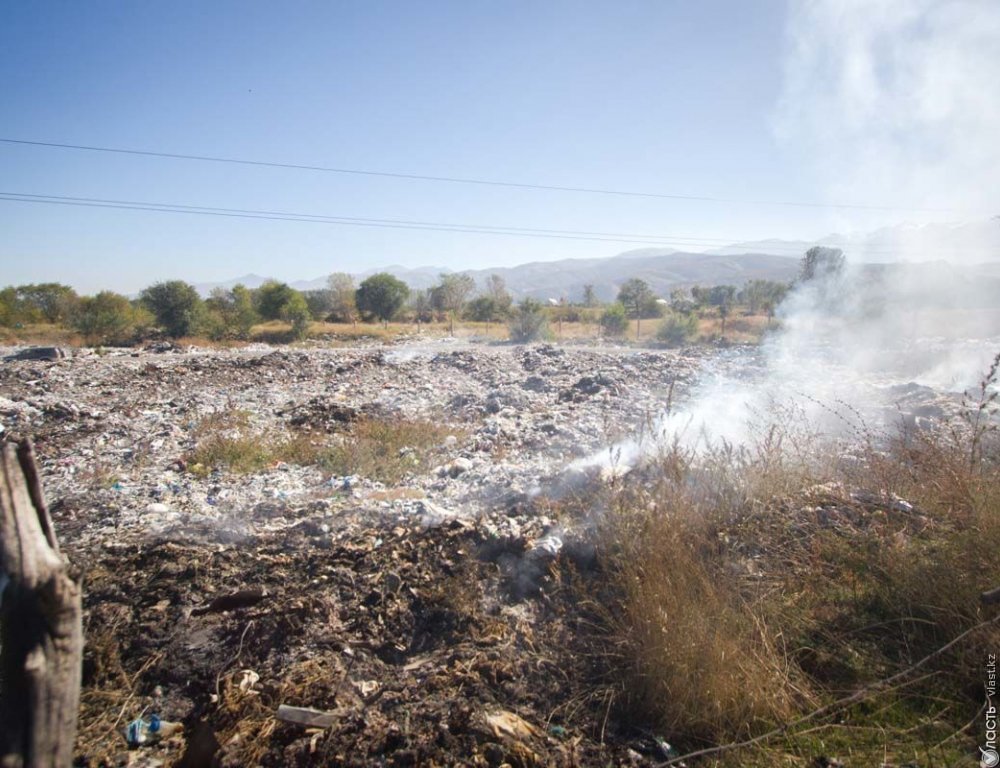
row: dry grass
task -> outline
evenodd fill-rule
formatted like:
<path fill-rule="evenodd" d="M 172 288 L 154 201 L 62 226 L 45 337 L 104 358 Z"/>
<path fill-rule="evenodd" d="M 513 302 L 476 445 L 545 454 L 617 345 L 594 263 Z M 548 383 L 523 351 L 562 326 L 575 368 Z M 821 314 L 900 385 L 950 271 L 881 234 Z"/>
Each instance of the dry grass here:
<path fill-rule="evenodd" d="M 442 453 L 442 446 L 446 436 L 462 434 L 449 426 L 430 421 L 401 419 L 395 420 L 367 418 L 355 422 L 343 442 L 324 451 L 320 459 L 321 466 L 335 474 L 344 475 L 357 474 L 387 483 L 397 483 L 409 474 L 418 474 L 427 470 Z"/>
<path fill-rule="evenodd" d="M 240 474 L 259 472 L 282 462 L 305 466 L 317 466 L 336 475 L 360 475 L 386 483 L 397 483 L 409 474 L 418 474 L 425 471 L 444 453 L 443 442 L 450 435 L 461 436 L 462 432 L 440 423 L 417 419 L 395 419 L 365 418 L 353 423 L 345 433 L 330 436 L 298 431 L 266 432 L 253 427 L 249 411 L 231 409 L 210 414 L 198 422 L 191 432 L 196 446 L 185 456 L 190 472 L 203 477 L 215 470 L 224 470 Z"/>
<path fill-rule="evenodd" d="M 758 735 L 860 691 L 859 699 L 719 764 L 726 765 L 801 765 L 821 754 L 851 754 L 858 765 L 913 761 L 951 764 L 972 746 L 969 725 L 982 705 L 983 664 L 997 648 L 997 637 L 981 629 L 939 659 L 885 690 L 878 683 L 908 668 L 998 611 L 980 606 L 979 593 L 996 586 L 995 564 L 1000 545 L 1000 451 L 993 421 L 974 417 L 993 390 L 985 389 L 963 428 L 894 436 L 872 436 L 860 460 L 841 465 L 794 451 L 798 437 L 767 430 L 754 447 L 696 457 L 673 446 L 611 488 L 599 537 L 602 547 L 600 578 L 587 580 L 583 595 L 598 606 L 598 689 L 613 692 L 621 711 L 640 725 L 691 748 Z"/>
<path fill-rule="evenodd" d="M 7 344 L 21 343 L 26 344 L 63 346 L 68 347 L 81 347 L 84 342 L 83 338 L 73 330 L 59 325 L 51 324 L 29 324 L 20 328 L 0 327 L 0 343 Z"/>
<path fill-rule="evenodd" d="M 774 323 L 768 319 L 766 315 L 745 315 L 740 312 L 734 312 L 727 318 L 725 326 L 725 334 L 722 333 L 722 321 L 716 312 L 702 312 L 698 320 L 698 338 L 702 341 L 721 339 L 731 343 L 739 343 L 754 344 L 759 342 L 767 331 L 774 327 Z"/>
<path fill-rule="evenodd" d="M 415 323 L 391 322 L 385 327 L 379 323 L 340 323 L 310 322 L 306 339 L 321 340 L 335 344 L 386 342 L 416 335 L 432 338 L 455 337 L 507 341 L 509 336 L 506 322 L 487 323 L 470 321 L 456 321 L 453 335 L 447 322 Z M 174 340 L 178 345 L 217 349 L 242 347 L 251 342 L 278 344 L 295 343 L 290 324 L 283 321 L 271 321 L 253 326 L 249 341 L 231 340 L 214 340 L 201 336 L 190 336 Z M 56 325 L 38 324 L 18 329 L 0 327 L 0 343 L 9 344 L 19 343 L 81 347 L 86 341 L 73 330 Z M 598 321 L 601 309 L 572 308 L 581 320 L 559 322 L 560 310 L 546 307 L 555 341 L 580 341 L 603 339 Z M 727 319 L 725 340 L 734 343 L 757 343 L 770 326 L 765 316 L 745 316 L 735 313 Z M 661 321 L 655 317 L 641 321 L 641 333 L 636 337 L 635 322 L 631 320 L 625 336 L 613 340 L 644 344 L 657 344 L 656 333 Z M 704 312 L 699 319 L 699 332 L 695 341 L 706 342 L 722 338 L 720 318 L 714 312 Z"/>
<path fill-rule="evenodd" d="M 129 674 L 124 667 L 121 656 L 122 633 L 131 620 L 129 609 L 119 604 L 107 607 L 102 613 L 102 621 L 89 623 L 85 628 L 84 686 L 81 696 L 77 738 L 77 753 L 86 754 L 94 764 L 114 764 L 122 750 L 124 727 L 150 702 L 140 694 L 142 676 L 163 659 L 161 653 L 151 655 L 134 674 Z M 99 577 L 107 574 L 92 574 Z"/>
<path fill-rule="evenodd" d="M 779 635 L 765 624 L 762 609 L 742 593 L 739 575 L 726 560 L 724 539 L 719 536 L 721 525 L 745 498 L 745 489 L 720 495 L 721 483 L 691 482 L 696 476 L 692 456 L 673 448 L 643 470 L 641 482 L 637 476 L 614 489 L 600 535 L 610 578 L 598 602 L 608 607 L 601 620 L 608 634 L 604 663 L 611 671 L 609 677 L 618 681 L 618 703 L 627 716 L 673 738 L 700 741 L 747 735 L 795 713 L 797 704 L 811 700 L 784 655 Z"/>
<path fill-rule="evenodd" d="M 705 556 L 715 549 L 702 532 L 670 516 L 656 513 L 616 525 L 619 537 L 614 542 L 622 557 L 622 567 L 615 572 L 616 586 L 620 591 L 622 610 L 615 620 L 628 677 L 621 693 L 625 710 L 675 738 L 716 740 L 748 735 L 763 726 L 788 717 L 794 712 L 795 687 L 778 642 L 749 605 L 742 601 L 730 575 Z"/>
<path fill-rule="evenodd" d="M 227 755 L 239 765 L 257 765 L 273 746 L 271 737 L 280 724 L 274 715 L 281 704 L 327 709 L 334 709 L 343 702 L 337 701 L 337 691 L 348 693 L 351 687 L 345 684 L 346 672 L 337 660 L 327 657 L 323 659 L 305 659 L 290 665 L 279 680 L 261 682 L 252 686 L 239 686 L 244 678 L 243 670 L 235 669 L 219 681 L 220 694 L 219 705 L 221 718 L 226 725 L 219 734 L 221 744 L 226 746 Z"/>

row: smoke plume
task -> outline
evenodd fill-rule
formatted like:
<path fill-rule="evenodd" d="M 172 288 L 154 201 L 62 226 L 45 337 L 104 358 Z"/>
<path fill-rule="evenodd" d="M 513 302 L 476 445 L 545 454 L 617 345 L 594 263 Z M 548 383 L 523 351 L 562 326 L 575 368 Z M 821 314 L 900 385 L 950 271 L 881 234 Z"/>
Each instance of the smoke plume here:
<path fill-rule="evenodd" d="M 776 135 L 810 167 L 819 187 L 817 193 L 831 203 L 856 203 L 858 208 L 835 207 L 832 225 L 848 232 L 883 227 L 874 237 L 841 238 L 847 260 L 845 268 L 795 286 L 779 309 L 780 326 L 754 355 L 738 349 L 706 369 L 700 389 L 661 421 L 661 438 L 696 446 L 745 443 L 755 435 L 755 426 L 795 420 L 824 435 L 835 435 L 858 426 L 892 429 L 892 421 L 947 415 L 940 407 L 976 385 L 1000 346 L 1000 218 L 989 216 L 1000 180 L 1000 4 L 995 0 L 796 0 L 790 6 L 783 88 L 775 119 Z M 635 441 L 615 447 L 589 463 L 615 461 L 626 466 L 651 445 Z M 912 222 L 899 227 L 901 214 Z"/>

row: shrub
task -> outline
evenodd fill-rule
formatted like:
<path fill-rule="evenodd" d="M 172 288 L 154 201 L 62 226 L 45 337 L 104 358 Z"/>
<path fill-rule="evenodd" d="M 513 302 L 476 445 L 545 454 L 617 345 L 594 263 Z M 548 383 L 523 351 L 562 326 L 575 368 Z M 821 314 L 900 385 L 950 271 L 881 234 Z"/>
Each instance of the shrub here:
<path fill-rule="evenodd" d="M 550 338 L 551 334 L 547 316 L 541 303 L 531 298 L 526 298 L 518 304 L 508 325 L 511 340 L 518 343 L 522 343 Z"/>
<path fill-rule="evenodd" d="M 88 344 L 128 344 L 137 340 L 153 325 L 153 316 L 141 306 L 134 306 L 125 296 L 109 291 L 103 291 L 92 297 L 85 297 L 80 300 L 72 316 L 72 326 L 81 333 Z"/>
<path fill-rule="evenodd" d="M 680 346 L 690 341 L 695 335 L 697 331 L 697 318 L 692 314 L 670 313 L 659 327 L 656 336 L 659 341 L 671 347 Z"/>
<path fill-rule="evenodd" d="M 204 323 L 206 333 L 214 340 L 228 338 L 247 339 L 258 317 L 253 305 L 252 292 L 240 283 L 228 291 L 221 288 L 215 289 L 205 303 L 207 311 Z"/>
<path fill-rule="evenodd" d="M 283 308 L 281 317 L 292 324 L 292 335 L 297 340 L 305 339 L 308 332 L 309 325 L 311 318 L 311 314 L 306 300 L 300 292 L 294 292 L 290 297 L 288 301 Z"/>
<path fill-rule="evenodd" d="M 628 328 L 628 319 L 624 305 L 620 303 L 615 303 L 610 305 L 605 309 L 600 318 L 600 325 L 606 335 L 616 337 L 624 336 Z"/>

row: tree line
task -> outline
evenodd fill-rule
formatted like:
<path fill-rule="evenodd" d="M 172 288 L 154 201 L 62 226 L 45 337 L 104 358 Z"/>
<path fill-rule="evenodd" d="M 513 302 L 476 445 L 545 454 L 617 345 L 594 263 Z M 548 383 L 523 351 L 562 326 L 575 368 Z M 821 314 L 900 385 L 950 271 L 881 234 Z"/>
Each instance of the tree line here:
<path fill-rule="evenodd" d="M 238 284 L 229 289 L 217 288 L 204 300 L 192 285 L 179 279 L 154 283 L 133 299 L 109 290 L 89 296 L 79 296 L 71 287 L 54 282 L 5 287 L 0 292 L 0 326 L 16 327 L 44 323 L 75 329 L 90 344 L 125 344 L 162 334 L 172 338 L 202 336 L 214 340 L 248 340 L 255 325 L 271 321 L 287 322 L 292 339 L 305 339 L 312 321 L 346 323 L 404 321 L 415 323 L 447 322 L 453 334 L 455 321 L 465 320 L 483 323 L 507 323 L 512 340 L 521 341 L 547 337 L 552 322 L 594 321 L 608 336 L 623 336 L 634 319 L 637 337 L 644 319 L 662 320 L 658 335 L 667 343 L 683 343 L 695 335 L 698 312 L 715 311 L 722 319 L 722 329 L 734 307 L 742 306 L 751 314 L 766 313 L 770 317 L 788 289 L 788 284 L 766 280 L 751 280 L 739 289 L 733 285 L 697 286 L 673 289 L 668 298 L 659 297 L 642 278 L 625 280 L 611 304 L 599 302 L 593 285 L 584 286 L 581 301 L 524 299 L 516 305 L 501 276 L 492 274 L 480 288 L 469 274 L 443 274 L 431 288 L 415 290 L 389 273 L 376 273 L 357 284 L 347 273 L 334 273 L 322 289 L 300 291 L 273 279 L 254 289 Z M 803 270 L 813 262 L 806 259 Z"/>

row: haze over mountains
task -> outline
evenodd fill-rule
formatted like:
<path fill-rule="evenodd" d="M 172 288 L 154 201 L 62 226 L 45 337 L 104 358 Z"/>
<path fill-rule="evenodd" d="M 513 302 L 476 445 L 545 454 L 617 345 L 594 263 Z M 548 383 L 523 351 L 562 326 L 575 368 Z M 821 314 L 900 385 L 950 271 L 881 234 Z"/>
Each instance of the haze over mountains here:
<path fill-rule="evenodd" d="M 988 220 L 961 224 L 888 227 L 858 235 L 833 234 L 815 242 L 774 239 L 739 243 L 699 253 L 656 247 L 633 249 L 609 258 L 573 259 L 526 263 L 519 266 L 463 270 L 482 285 L 490 274 L 502 276 L 514 297 L 581 299 L 585 285 L 592 285 L 599 299 L 612 300 L 623 281 L 633 277 L 645 280 L 657 294 L 665 296 L 675 287 L 723 284 L 741 285 L 752 279 L 790 281 L 797 274 L 802 253 L 815 244 L 841 248 L 852 262 L 890 265 L 896 262 L 939 263 L 938 272 L 974 281 L 980 276 L 992 284 L 991 278 L 1000 275 L 1000 216 Z M 396 265 L 381 266 L 354 273 L 357 282 L 376 272 L 390 272 L 415 289 L 428 288 L 438 281 L 440 274 L 451 270 L 430 266 L 413 268 Z M 238 283 L 254 289 L 269 278 L 250 274 L 229 280 L 195 285 L 204 296 L 216 287 L 229 288 Z M 311 290 L 326 287 L 326 274 L 317 278 L 289 283 L 298 290 Z M 879 271 L 897 271 L 884 266 Z"/>
<path fill-rule="evenodd" d="M 479 286 L 491 275 L 498 274 L 505 280 L 508 290 L 517 298 L 528 296 L 543 299 L 560 297 L 574 302 L 582 297 L 585 285 L 592 285 L 601 300 L 612 300 L 623 281 L 633 277 L 643 279 L 659 294 L 666 295 L 673 287 L 720 283 L 740 285 L 751 279 L 791 280 L 797 272 L 799 263 L 797 258 L 764 254 L 716 255 L 650 248 L 625 252 L 613 257 L 601 259 L 572 259 L 524 264 L 516 266 L 462 271 L 473 277 Z M 377 268 L 353 274 L 357 282 L 376 272 L 389 272 L 406 282 L 413 289 L 427 288 L 438 282 L 441 273 L 450 271 L 434 267 L 407 268 L 396 265 Z M 220 283 L 199 284 L 195 287 L 205 296 L 215 287 L 229 288 L 239 282 L 253 289 L 268 278 L 252 274 Z M 326 287 L 326 275 L 312 280 L 292 282 L 291 286 L 299 290 L 311 290 Z"/>

